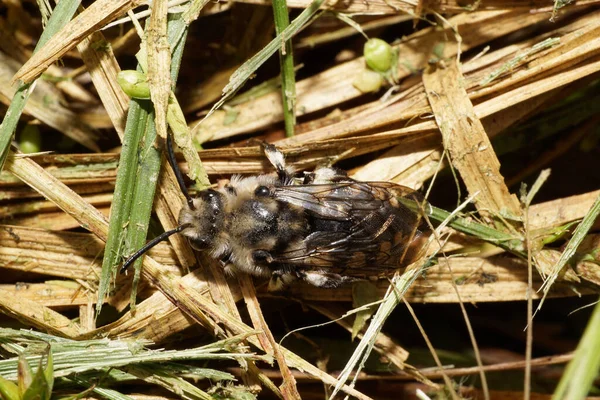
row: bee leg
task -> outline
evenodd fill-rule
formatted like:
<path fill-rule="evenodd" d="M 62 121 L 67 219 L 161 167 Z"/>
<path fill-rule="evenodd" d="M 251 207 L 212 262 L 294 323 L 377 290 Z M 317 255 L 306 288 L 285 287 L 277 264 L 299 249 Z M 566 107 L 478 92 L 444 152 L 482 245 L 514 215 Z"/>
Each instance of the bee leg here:
<path fill-rule="evenodd" d="M 269 162 L 273 165 L 282 184 L 290 184 L 293 179 L 293 170 L 286 167 L 285 160 L 283 153 L 275 146 L 269 143 L 263 142 L 263 150 Z"/>
<path fill-rule="evenodd" d="M 257 250 L 253 251 L 252 255 L 254 262 L 259 263 L 265 263 L 269 264 L 273 262 L 273 258 L 271 254 L 267 251 L 263 250 Z"/>
<path fill-rule="evenodd" d="M 340 169 L 333 167 L 320 167 L 309 173 L 305 173 L 304 184 L 324 184 L 340 182 L 348 182 L 353 180 L 347 176 L 346 172 Z"/>
<path fill-rule="evenodd" d="M 308 283 L 314 286 L 324 288 L 334 288 L 338 287 L 344 283 L 354 281 L 354 278 L 346 277 L 334 273 L 322 271 L 318 271 L 303 272 L 302 279 Z"/>
<path fill-rule="evenodd" d="M 272 275 L 268 285 L 268 291 L 271 292 L 280 291 L 284 289 L 297 279 L 297 277 L 291 274 L 280 271 L 275 271 Z"/>
<path fill-rule="evenodd" d="M 223 267 L 225 275 L 229 277 L 233 277 L 236 276 L 237 272 L 237 271 L 234 265 L 232 264 L 227 264 Z"/>

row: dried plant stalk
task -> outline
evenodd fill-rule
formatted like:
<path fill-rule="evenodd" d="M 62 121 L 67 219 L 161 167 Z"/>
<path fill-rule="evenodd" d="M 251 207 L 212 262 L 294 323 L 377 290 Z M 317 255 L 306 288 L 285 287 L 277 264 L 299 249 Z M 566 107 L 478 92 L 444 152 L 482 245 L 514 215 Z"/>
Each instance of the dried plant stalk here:
<path fill-rule="evenodd" d="M 28 100 L 24 107 L 24 111 L 48 125 L 62 132 L 77 142 L 94 151 L 101 151 L 97 144 L 98 136 L 91 128 L 81 121 L 75 113 L 61 104 L 61 97 L 58 92 L 53 86 L 46 82 L 40 81 L 35 84 L 36 90 L 32 91 Z M 12 99 L 15 95 L 17 89 L 11 82 L 12 75 L 17 71 L 18 63 L 2 52 L 0 52 L 0 100 L 6 104 L 10 104 Z"/>
<path fill-rule="evenodd" d="M 31 325 L 41 330 L 58 336 L 74 338 L 80 334 L 80 329 L 78 325 L 59 313 L 34 301 L 23 298 L 18 298 L 10 295 L 10 292 L 0 292 L 0 312 L 7 314 L 23 322 L 27 325 Z"/>
<path fill-rule="evenodd" d="M 354 77 L 364 69 L 364 58 L 359 58 L 338 65 L 312 77 L 297 82 L 298 116 L 327 108 L 358 97 L 363 94 L 351 85 Z M 275 91 L 236 107 L 237 115 L 234 122 L 223 124 L 226 114 L 223 110 L 204 120 L 197 128 L 199 141 L 222 139 L 240 133 L 253 131 L 283 120 L 283 111 L 278 98 L 279 94 Z M 482 44 L 484 40 L 490 40 L 544 19 L 541 15 L 535 15 L 522 12 L 487 11 L 460 15 L 450 19 L 450 23 L 457 26 L 463 36 L 470 39 L 462 44 L 461 51 L 465 51 L 475 46 Z M 426 65 L 435 46 L 442 43 L 443 58 L 455 56 L 458 50 L 456 43 L 447 41 L 447 37 L 452 35 L 451 29 L 439 30 L 432 28 L 426 28 L 409 36 L 397 47 L 400 54 L 398 76 L 401 79 L 411 74 L 413 70 Z M 354 124 L 350 120 L 338 124 L 334 124 L 322 129 L 280 141 L 281 148 L 308 142 L 346 136 L 351 133 L 348 128 Z M 378 123 L 374 114 L 366 122 L 363 114 L 360 126 L 364 126 L 373 120 L 370 127 L 375 127 Z"/>
<path fill-rule="evenodd" d="M 446 68 L 428 69 L 423 76 L 423 82 L 438 126 L 442 134 L 444 148 L 449 151 L 453 164 L 459 172 L 470 194 L 475 196 L 475 203 L 481 216 L 510 215 L 515 219 L 519 217 L 521 213 L 519 203 L 516 197 L 510 193 L 500 172 L 500 164 L 482 124 L 475 114 L 474 109 L 463 86 L 464 79 L 458 68 L 457 63 L 451 61 Z"/>
<path fill-rule="evenodd" d="M 302 399 L 296 386 L 296 382 L 288 367 L 284 356 L 281 352 L 265 320 L 260 307 L 252 279 L 247 275 L 243 275 L 238 278 L 243 296 L 253 325 L 256 330 L 261 331 L 257 336 L 267 354 L 273 355 L 277 362 L 283 381 L 279 388 L 284 399 Z"/>
<path fill-rule="evenodd" d="M 117 79 L 117 75 L 121 70 L 109 44 L 101 32 L 95 32 L 81 41 L 77 46 L 88 71 L 104 107 L 116 132 L 122 139 L 125 127 L 125 123 L 128 107 L 129 109 L 129 99 L 121 89 L 118 84 Z"/>
<path fill-rule="evenodd" d="M 51 308 L 62 309 L 68 307 L 88 305 L 89 301 L 95 302 L 96 296 L 83 288 L 77 282 L 59 281 L 48 281 L 44 283 L 10 284 L 4 284 L 0 285 L 0 292 L 14 298 L 22 298 L 39 304 L 43 304 L 47 307 Z"/>
<path fill-rule="evenodd" d="M 20 80 L 24 82 L 30 82 L 37 77 L 47 69 L 49 65 L 53 63 L 78 44 L 86 37 L 116 17 L 133 8 L 141 4 L 141 2 L 136 0 L 119 0 L 115 1 L 107 0 L 100 0 L 93 3 L 85 10 L 67 24 L 57 33 L 19 69 L 13 78 L 13 81 Z"/>

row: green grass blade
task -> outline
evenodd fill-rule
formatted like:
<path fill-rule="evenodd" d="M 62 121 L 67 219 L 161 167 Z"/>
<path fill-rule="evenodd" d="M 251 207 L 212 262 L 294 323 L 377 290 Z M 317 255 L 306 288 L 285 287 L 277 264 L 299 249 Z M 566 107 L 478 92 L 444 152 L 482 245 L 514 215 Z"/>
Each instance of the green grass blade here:
<path fill-rule="evenodd" d="M 100 312 L 111 281 L 112 276 L 116 273 L 116 267 L 120 260 L 123 250 L 124 231 L 127 227 L 134 192 L 138 161 L 138 146 L 148 124 L 150 115 L 151 105 L 149 101 L 141 100 L 132 100 L 130 104 L 119 163 L 113 200 L 111 207 L 108 236 L 104 253 L 98 293 L 98 300 L 95 311 Z"/>
<path fill-rule="evenodd" d="M 0 395 L 2 399 L 9 400 L 20 400 L 20 395 L 18 386 L 14 383 L 0 376 Z"/>
<path fill-rule="evenodd" d="M 295 108 L 296 101 L 295 78 L 292 43 L 290 39 L 285 42 L 283 49 L 280 50 L 281 83 L 284 121 L 285 125 L 286 136 L 290 137 L 294 135 L 294 130 L 296 121 Z M 289 15 L 286 0 L 273 0 L 273 6 L 275 26 L 277 35 L 280 35 L 289 25 Z"/>
<path fill-rule="evenodd" d="M 167 366 L 175 375 L 182 371 L 192 371 L 189 366 L 178 367 L 176 363 L 168 364 L 164 363 L 198 360 L 232 360 L 240 358 L 272 361 L 271 357 L 236 351 L 237 346 L 249 335 L 240 335 L 203 346 L 181 350 L 152 350 L 144 347 L 152 343 L 138 340 L 120 340 L 98 339 L 77 341 L 73 340 L 50 341 L 54 374 L 54 378 L 67 377 L 73 374 L 80 374 L 97 370 L 134 366 L 141 364 L 149 368 L 154 367 L 161 371 L 167 371 Z M 39 364 L 41 359 L 47 357 L 42 353 L 47 350 L 48 344 L 42 336 L 30 336 L 22 331 L 10 329 L 3 329 L 0 333 L 1 342 L 22 345 L 26 343 L 27 347 L 21 347 L 20 355 L 11 358 L 0 360 L 0 374 L 6 379 L 13 380 L 17 379 L 17 370 L 20 356 L 24 357 L 29 366 Z"/>
<path fill-rule="evenodd" d="M 598 375 L 600 367 L 600 301 L 596 305 L 583 335 L 579 342 L 573 358 L 569 363 L 552 397 L 553 400 L 577 400 L 587 398 L 590 389 Z"/>
<path fill-rule="evenodd" d="M 175 363 L 151 363 L 147 364 L 131 365 L 120 369 L 110 368 L 102 370 L 100 374 L 96 369 L 76 376 L 58 378 L 59 390 L 69 392 L 73 390 L 74 383 L 78 386 L 85 388 L 108 398 L 122 400 L 130 398 L 119 392 L 105 387 L 116 387 L 121 384 L 140 380 L 163 387 L 176 395 L 190 399 L 213 399 L 206 392 L 196 387 L 197 386 L 183 379 L 185 378 L 197 382 L 198 380 L 209 379 L 213 382 L 220 381 L 235 381 L 235 377 L 227 372 Z M 71 400 L 75 397 L 62 398 Z"/>
<path fill-rule="evenodd" d="M 136 206 L 131 208 L 130 222 L 125 239 L 126 247 L 126 254 L 132 254 L 144 245 L 146 239 L 153 203 L 161 165 L 161 151 L 154 146 L 157 134 L 154 122 L 154 113 L 151 119 L 146 127 L 140 157 L 135 189 L 132 203 Z M 181 61 L 187 32 L 186 26 L 180 14 L 171 14 L 168 23 L 168 40 L 173 50 L 171 61 L 171 81 L 175 84 Z M 135 301 L 137 293 L 137 285 L 139 281 L 142 258 L 139 258 L 134 264 L 134 275 L 130 300 L 131 307 L 135 310 Z"/>
<path fill-rule="evenodd" d="M 26 84 L 20 83 L 2 122 L 0 125 L 0 170 L 1 170 L 8 154 L 8 150 L 23 110 L 31 92 L 35 88 L 34 82 Z M 80 5 L 80 1 L 67 1 L 58 3 L 47 24 L 34 50 L 34 54 L 39 49 L 57 32 L 70 21 Z"/>
<path fill-rule="evenodd" d="M 160 150 L 154 146 L 157 135 L 156 128 L 154 122 L 154 113 L 152 112 L 146 120 L 146 125 L 142 128 L 143 134 L 138 155 L 134 189 L 124 239 L 125 244 L 123 254 L 126 255 L 132 254 L 142 246 L 146 240 L 155 192 L 156 186 L 160 172 L 161 160 Z M 137 290 L 136 290 L 139 279 L 142 260 L 141 256 L 134 264 L 134 275 L 131 294 L 131 307 L 134 307 Z"/>
<path fill-rule="evenodd" d="M 543 302 L 551 287 L 569 260 L 574 256 L 577 249 L 597 219 L 600 214 L 600 196 L 598 196 L 590 209 L 581 222 L 577 227 L 574 232 L 571 239 L 563 251 L 560 258 L 553 268 L 549 276 L 545 281 L 543 285 L 544 296 L 538 307 L 538 311 L 541 307 Z"/>
<path fill-rule="evenodd" d="M 427 204 L 424 210 L 428 218 L 436 222 L 442 222 L 449 219 L 448 225 L 454 229 L 465 234 L 476 237 L 500 247 L 512 253 L 526 258 L 526 253 L 523 243 L 524 239 L 490 227 L 462 217 L 454 216 L 448 211 Z M 421 206 L 411 199 L 403 198 L 398 198 L 399 201 L 410 209 L 416 212 L 421 212 Z"/>
<path fill-rule="evenodd" d="M 72 379 L 64 379 L 65 381 L 70 382 L 74 382 L 79 385 L 99 395 L 103 398 L 110 400 L 133 400 L 133 398 L 129 396 L 123 394 L 113 389 L 109 389 L 98 385 L 94 381 L 97 379 L 93 379 L 87 380 L 77 376 Z M 82 395 L 77 395 L 69 399 L 79 399 Z M 84 394 L 88 392 L 86 391 Z"/>
<path fill-rule="evenodd" d="M 100 312 L 102 305 L 102 300 L 108 291 L 110 281 L 123 254 L 127 255 L 142 247 L 146 239 L 156 186 L 160 169 L 160 151 L 155 147 L 156 131 L 154 126 L 151 102 L 143 100 L 132 100 L 125 131 L 123 147 L 118 170 L 113 203 L 111 207 L 109 234 L 105 250 L 96 309 Z M 181 28 L 186 25 L 180 15 L 172 15 L 169 21 L 169 42 L 177 44 L 173 50 L 171 70 L 172 82 L 176 81 L 182 56 L 187 30 Z M 136 284 L 139 279 L 139 272 L 142 260 L 140 258 L 135 265 L 134 283 L 131 296 L 133 307 L 136 294 Z"/>

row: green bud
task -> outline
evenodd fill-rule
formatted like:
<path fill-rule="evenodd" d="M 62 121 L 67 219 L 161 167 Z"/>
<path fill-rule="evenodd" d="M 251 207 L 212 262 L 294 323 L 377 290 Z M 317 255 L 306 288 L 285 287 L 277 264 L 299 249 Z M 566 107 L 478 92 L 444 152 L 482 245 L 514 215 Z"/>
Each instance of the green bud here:
<path fill-rule="evenodd" d="M 133 70 L 125 70 L 120 72 L 117 77 L 117 80 L 122 89 L 128 96 L 132 98 L 143 99 L 150 99 L 150 91 L 146 75 L 140 72 Z"/>
<path fill-rule="evenodd" d="M 392 47 L 386 42 L 377 38 L 367 40 L 364 46 L 364 55 L 367 65 L 372 69 L 379 72 L 386 72 L 391 68 L 393 61 L 394 53 Z"/>
<path fill-rule="evenodd" d="M 375 92 L 379 91 L 383 83 L 383 78 L 380 73 L 371 70 L 365 69 L 356 77 L 352 84 L 355 88 L 364 93 Z"/>
<path fill-rule="evenodd" d="M 41 152 L 41 134 L 39 129 L 37 125 L 27 124 L 20 133 L 19 138 L 19 147 L 22 152 L 27 154 Z"/>

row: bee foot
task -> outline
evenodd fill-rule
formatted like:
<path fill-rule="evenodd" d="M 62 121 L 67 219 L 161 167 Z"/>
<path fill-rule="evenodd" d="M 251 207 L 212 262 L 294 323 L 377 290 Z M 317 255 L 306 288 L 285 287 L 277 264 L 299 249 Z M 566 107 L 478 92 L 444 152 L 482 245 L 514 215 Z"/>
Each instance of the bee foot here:
<path fill-rule="evenodd" d="M 226 264 L 223 269 L 226 276 L 231 277 L 236 276 L 236 269 L 234 265 L 232 264 Z"/>
<path fill-rule="evenodd" d="M 282 273 L 273 273 L 268 285 L 268 292 L 274 292 L 283 290 L 295 280 L 298 279 L 294 275 L 290 274 Z"/>
<path fill-rule="evenodd" d="M 334 288 L 338 287 L 344 283 L 356 280 L 350 277 L 345 277 L 338 274 L 328 272 L 320 271 L 311 271 L 309 272 L 305 272 L 302 277 L 304 281 L 312 285 L 323 288 Z"/>
<path fill-rule="evenodd" d="M 269 264 L 273 262 L 273 258 L 271 254 L 267 251 L 263 250 L 255 250 L 252 254 L 253 260 L 256 262 L 264 262 L 269 263 Z"/>

